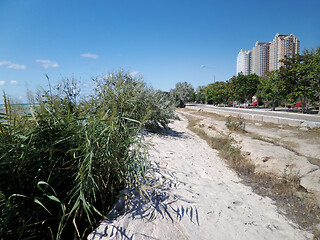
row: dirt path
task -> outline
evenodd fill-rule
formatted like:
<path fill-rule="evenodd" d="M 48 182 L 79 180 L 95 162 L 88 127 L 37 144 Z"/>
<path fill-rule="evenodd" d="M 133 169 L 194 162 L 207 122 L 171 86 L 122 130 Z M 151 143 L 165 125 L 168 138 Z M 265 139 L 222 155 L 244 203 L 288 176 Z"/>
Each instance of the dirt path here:
<path fill-rule="evenodd" d="M 226 164 L 219 157 L 216 151 L 210 148 L 205 141 L 201 139 L 187 129 L 187 121 L 183 117 L 181 121 L 176 121 L 171 124 L 172 131 L 167 135 L 151 135 L 150 140 L 152 146 L 150 150 L 150 158 L 152 162 L 154 173 L 154 180 L 151 184 L 153 188 L 148 190 L 151 200 L 147 201 L 134 191 L 126 192 L 130 200 L 126 207 L 126 212 L 111 221 L 104 221 L 87 239 L 209 239 L 312 239 L 312 234 L 301 230 L 295 225 L 278 212 L 271 199 L 255 194 L 250 187 L 244 185 L 234 172 L 227 168 Z"/>

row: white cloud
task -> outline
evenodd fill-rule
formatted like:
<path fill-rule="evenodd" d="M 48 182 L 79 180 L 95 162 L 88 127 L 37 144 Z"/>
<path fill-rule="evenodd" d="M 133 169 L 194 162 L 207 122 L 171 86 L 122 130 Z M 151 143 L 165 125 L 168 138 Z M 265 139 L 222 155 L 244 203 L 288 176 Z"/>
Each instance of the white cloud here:
<path fill-rule="evenodd" d="M 137 71 L 132 71 L 134 72 L 130 72 L 131 77 L 132 76 L 135 76 L 139 74 L 139 72 Z"/>
<path fill-rule="evenodd" d="M 27 67 L 25 65 L 15 64 L 9 64 L 7 67 L 7 68 L 19 70 L 25 70 Z"/>
<path fill-rule="evenodd" d="M 10 83 L 12 85 L 18 85 L 19 83 L 19 82 L 15 80 L 11 80 Z"/>
<path fill-rule="evenodd" d="M 1 61 L 0 64 L 0 66 L 5 66 L 10 69 L 23 70 L 25 70 L 27 67 L 24 65 L 19 64 L 15 64 L 10 61 Z"/>
<path fill-rule="evenodd" d="M 10 61 L 0 61 L 0 66 L 12 64 L 11 63 Z"/>
<path fill-rule="evenodd" d="M 36 62 L 41 64 L 41 67 L 44 68 L 55 68 L 59 67 L 59 64 L 56 62 L 54 62 L 50 60 L 41 59 L 37 59 Z"/>
<path fill-rule="evenodd" d="M 4 86 L 6 82 L 4 81 L 0 81 L 0 86 Z"/>
<path fill-rule="evenodd" d="M 98 58 L 98 55 L 90 53 L 84 53 L 86 54 L 81 54 L 82 57 L 96 59 Z"/>

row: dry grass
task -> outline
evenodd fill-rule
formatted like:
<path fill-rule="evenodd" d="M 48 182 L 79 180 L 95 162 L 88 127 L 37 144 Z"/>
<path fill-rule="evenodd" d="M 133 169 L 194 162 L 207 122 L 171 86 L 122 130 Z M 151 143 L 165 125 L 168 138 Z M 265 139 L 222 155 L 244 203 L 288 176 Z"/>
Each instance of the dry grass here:
<path fill-rule="evenodd" d="M 246 133 L 245 126 L 246 128 L 246 123 L 244 119 L 243 118 L 239 116 L 238 118 L 234 118 L 229 116 L 229 117 L 226 118 L 226 127 L 231 131 L 243 133 Z"/>
<path fill-rule="evenodd" d="M 204 110 L 197 110 L 186 108 L 182 109 L 179 109 L 179 111 L 184 113 L 197 114 L 195 115 L 200 116 L 208 118 L 214 118 L 218 120 L 225 120 L 225 117 L 215 113 L 203 111 Z"/>
<path fill-rule="evenodd" d="M 238 148 L 233 146 L 233 140 L 229 136 L 213 137 L 208 136 L 204 129 L 199 127 L 198 123 L 200 122 L 199 118 L 193 117 L 189 114 L 186 115 L 189 121 L 188 128 L 200 137 L 208 142 L 211 147 L 218 150 L 221 158 L 225 159 L 230 168 L 234 169 L 244 182 L 252 187 L 258 194 L 272 198 L 276 202 L 277 206 L 285 212 L 288 217 L 297 223 L 303 228 L 307 230 L 312 231 L 314 235 L 314 239 L 320 239 L 320 231 L 314 226 L 320 222 L 320 208 L 314 199 L 307 193 L 305 189 L 300 186 L 300 180 L 299 176 L 291 171 L 283 176 L 279 177 L 268 174 L 255 171 L 255 166 L 246 157 L 241 154 L 241 150 Z M 253 138 L 275 144 L 278 143 L 274 140 L 264 139 L 259 136 L 252 136 Z M 207 114 L 209 115 L 214 118 L 215 114 Z M 203 117 L 206 112 L 200 112 Z M 199 114 L 196 110 L 192 112 Z"/>
<path fill-rule="evenodd" d="M 242 174 L 251 176 L 254 172 L 255 167 L 247 158 L 242 155 L 240 149 L 232 145 L 233 139 L 228 136 L 214 137 L 208 136 L 206 132 L 198 125 L 197 125 L 200 121 L 190 116 L 185 116 L 188 118 L 189 122 L 188 128 L 192 131 L 195 132 L 198 136 L 207 141 L 208 144 L 214 149 L 218 150 L 220 157 L 226 160 L 231 168 L 235 169 L 238 172 Z"/>

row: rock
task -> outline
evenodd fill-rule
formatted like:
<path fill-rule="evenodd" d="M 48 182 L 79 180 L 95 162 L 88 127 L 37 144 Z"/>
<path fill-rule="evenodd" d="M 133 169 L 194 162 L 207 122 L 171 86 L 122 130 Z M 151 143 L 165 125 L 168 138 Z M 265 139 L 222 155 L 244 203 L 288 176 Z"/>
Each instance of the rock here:
<path fill-rule="evenodd" d="M 244 153 L 243 151 L 243 156 L 249 156 L 251 153 L 247 151 L 245 151 Z"/>
<path fill-rule="evenodd" d="M 310 172 L 301 177 L 300 184 L 302 186 L 309 192 L 316 193 L 316 194 L 320 194 L 320 169 L 318 168 L 319 169 Z"/>
<path fill-rule="evenodd" d="M 262 162 L 266 162 L 271 158 L 269 157 L 263 157 L 262 160 Z"/>
<path fill-rule="evenodd" d="M 306 127 L 300 127 L 302 128 L 298 128 L 303 131 L 307 131 L 310 130 Z"/>
<path fill-rule="evenodd" d="M 314 179 L 317 175 L 316 171 L 320 168 L 315 165 L 310 163 L 306 157 L 300 156 L 293 152 L 280 146 L 277 146 L 271 143 L 252 139 L 249 137 L 243 137 L 243 141 L 241 143 L 242 151 L 246 152 L 250 152 L 250 160 L 257 166 L 257 171 L 262 172 L 266 172 L 274 174 L 281 177 L 287 174 L 296 174 L 300 177 L 308 176 L 307 174 L 314 171 Z M 308 183 L 312 181 L 311 179 L 307 178 L 304 181 Z M 287 167 L 292 165 L 292 169 Z M 320 177 L 320 169 L 318 175 Z M 307 189 L 302 183 L 301 185 Z M 319 184 L 319 190 L 320 188 L 320 182 Z"/>
<path fill-rule="evenodd" d="M 260 123 L 255 123 L 256 126 L 262 126 L 262 124 Z"/>
<path fill-rule="evenodd" d="M 300 126 L 303 127 L 307 127 L 311 129 L 315 128 L 320 127 L 320 123 L 318 122 L 317 122 L 306 121 L 302 122 Z"/>
<path fill-rule="evenodd" d="M 320 223 L 319 223 L 315 225 L 315 228 L 318 230 L 316 231 L 320 231 Z"/>

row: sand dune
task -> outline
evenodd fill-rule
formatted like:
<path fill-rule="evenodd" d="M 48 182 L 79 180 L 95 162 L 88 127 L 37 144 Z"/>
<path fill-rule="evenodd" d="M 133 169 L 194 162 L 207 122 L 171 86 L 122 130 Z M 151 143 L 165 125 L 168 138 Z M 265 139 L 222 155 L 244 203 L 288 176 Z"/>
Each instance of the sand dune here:
<path fill-rule="evenodd" d="M 170 125 L 171 129 L 168 135 L 150 134 L 147 138 L 150 143 L 150 159 L 152 163 L 153 173 L 151 185 L 148 189 L 150 199 L 144 198 L 135 190 L 126 191 L 128 198 L 124 197 L 120 200 L 113 215 L 124 210 L 126 211 L 122 214 L 109 221 L 105 220 L 88 238 L 93 240 L 106 239 L 215 239 L 312 239 L 312 234 L 304 231 L 280 214 L 270 198 L 258 196 L 251 188 L 241 183 L 241 179 L 227 167 L 223 160 L 219 158 L 217 152 L 209 147 L 206 142 L 198 137 L 187 129 L 187 121 L 182 117 L 182 121 L 175 121 Z"/>

